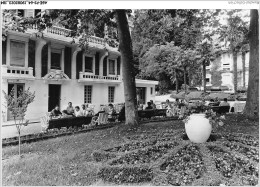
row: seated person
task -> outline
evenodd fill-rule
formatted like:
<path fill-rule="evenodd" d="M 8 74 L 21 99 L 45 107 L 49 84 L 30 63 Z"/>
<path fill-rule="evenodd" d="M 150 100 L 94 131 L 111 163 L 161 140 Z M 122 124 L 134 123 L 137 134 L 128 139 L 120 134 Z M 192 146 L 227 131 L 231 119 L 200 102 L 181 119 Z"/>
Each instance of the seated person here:
<path fill-rule="evenodd" d="M 81 105 L 82 109 L 81 112 L 82 116 L 87 116 L 88 112 L 86 109 L 86 105 L 84 104 Z"/>
<path fill-rule="evenodd" d="M 208 106 L 219 106 L 218 102 L 217 104 L 213 99 L 210 99 L 210 104 L 209 102 Z"/>
<path fill-rule="evenodd" d="M 115 121 L 116 117 L 116 112 L 114 108 L 113 104 L 109 104 L 108 107 L 109 105 L 108 112 L 108 120 L 111 121 Z"/>
<path fill-rule="evenodd" d="M 123 122 L 121 121 L 125 121 L 125 103 L 119 113 L 118 120 L 118 121 Z"/>
<path fill-rule="evenodd" d="M 167 109 L 171 109 L 172 107 L 172 106 L 169 101 L 169 99 L 166 100 L 165 108 Z"/>
<path fill-rule="evenodd" d="M 224 101 L 220 103 L 219 107 L 220 106 L 229 106 L 231 105 L 227 102 L 227 98 L 224 98 Z"/>
<path fill-rule="evenodd" d="M 58 118 L 62 116 L 62 114 L 59 109 L 59 107 L 57 104 L 55 107 L 51 112 L 51 117 Z"/>
<path fill-rule="evenodd" d="M 69 102 L 68 105 L 67 109 L 62 111 L 64 114 L 73 116 L 74 114 L 74 109 L 72 105 L 72 102 Z"/>
<path fill-rule="evenodd" d="M 81 112 L 79 106 L 76 106 L 75 108 L 75 112 L 74 113 L 75 117 L 78 117 L 83 116 L 82 111 Z"/>
<path fill-rule="evenodd" d="M 180 103 L 178 98 L 176 98 L 176 100 L 174 104 L 174 105 L 176 108 L 180 108 Z"/>
<path fill-rule="evenodd" d="M 216 106 L 219 106 L 220 102 L 217 96 L 215 99 L 215 103 L 219 104 Z"/>
<path fill-rule="evenodd" d="M 141 110 L 143 110 L 143 104 L 139 104 L 138 107 L 139 112 Z"/>
<path fill-rule="evenodd" d="M 156 109 L 156 106 L 153 102 L 153 100 L 150 100 L 151 105 L 153 109 Z"/>
<path fill-rule="evenodd" d="M 146 106 L 145 110 L 153 109 L 152 104 L 151 106 L 151 102 L 147 102 L 147 108 Z"/>

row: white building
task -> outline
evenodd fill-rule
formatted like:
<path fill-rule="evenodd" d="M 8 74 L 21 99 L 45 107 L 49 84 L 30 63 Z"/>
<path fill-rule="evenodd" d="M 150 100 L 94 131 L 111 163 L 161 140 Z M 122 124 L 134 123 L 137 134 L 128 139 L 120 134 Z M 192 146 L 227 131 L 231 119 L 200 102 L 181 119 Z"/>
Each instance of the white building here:
<path fill-rule="evenodd" d="M 234 91 L 234 84 L 233 79 L 234 81 L 233 66 L 233 55 L 227 52 L 228 53 L 223 53 L 220 57 L 215 60 L 208 66 L 206 68 L 207 73 L 206 74 L 206 86 L 211 86 L 215 87 L 226 86 L 231 90 Z M 237 86 L 238 88 L 243 87 L 243 73 L 242 54 L 238 52 L 237 59 Z M 245 55 L 245 87 L 247 88 L 248 84 L 249 72 L 249 53 L 248 51 Z M 214 78 L 213 76 L 217 76 L 220 78 L 216 78 L 218 80 L 213 80 Z"/>
<path fill-rule="evenodd" d="M 79 106 L 84 103 L 92 103 L 95 107 L 95 113 L 99 110 L 101 104 L 116 103 L 120 103 L 124 102 L 124 92 L 122 78 L 122 61 L 118 49 L 110 46 L 106 43 L 104 39 L 93 36 L 89 38 L 89 51 L 86 53 L 82 52 L 77 42 L 72 44 L 72 38 L 65 36 L 72 31 L 57 26 L 53 26 L 43 31 L 43 37 L 36 37 L 38 33 L 36 25 L 32 25 L 25 33 L 10 30 L 5 41 L 2 41 L 2 63 L 1 67 L 2 79 L 2 90 L 8 93 L 13 88 L 17 91 L 21 89 L 27 89 L 29 86 L 31 91 L 35 91 L 35 99 L 33 103 L 29 105 L 26 117 L 28 119 L 36 119 L 42 116 L 48 111 L 52 110 L 58 104 L 62 110 L 66 108 L 68 102 L 72 102 L 74 107 Z M 155 86 L 159 83 L 156 81 L 140 80 L 136 78 L 136 85 L 139 89 L 144 102 L 155 99 Z M 6 103 L 2 95 L 2 111 L 3 121 L 13 120 L 6 107 Z M 36 15 L 38 10 L 22 10 L 24 16 L 32 16 Z M 7 20 L 7 18 L 3 18 L 3 25 Z"/>

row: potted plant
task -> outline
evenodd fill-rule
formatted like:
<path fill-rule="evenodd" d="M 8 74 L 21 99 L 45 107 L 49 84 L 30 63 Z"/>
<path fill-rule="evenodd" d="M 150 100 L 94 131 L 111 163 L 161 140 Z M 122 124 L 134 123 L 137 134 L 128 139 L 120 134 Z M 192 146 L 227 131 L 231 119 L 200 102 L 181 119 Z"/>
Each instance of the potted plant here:
<path fill-rule="evenodd" d="M 224 124 L 222 120 L 224 120 L 226 116 L 219 116 L 209 108 L 205 106 L 204 106 L 202 111 L 206 111 L 205 112 L 197 113 L 193 113 L 189 110 L 182 116 L 180 117 L 184 118 L 185 128 L 186 133 L 191 142 L 198 143 L 205 143 L 208 139 L 209 138 L 213 128 L 213 130 L 216 130 L 219 126 L 223 126 Z"/>

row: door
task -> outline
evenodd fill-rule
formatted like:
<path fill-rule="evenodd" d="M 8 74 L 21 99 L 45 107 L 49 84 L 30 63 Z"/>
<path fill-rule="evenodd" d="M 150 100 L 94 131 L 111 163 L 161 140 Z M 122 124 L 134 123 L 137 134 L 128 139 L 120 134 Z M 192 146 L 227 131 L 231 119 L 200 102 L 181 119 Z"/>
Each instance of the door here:
<path fill-rule="evenodd" d="M 10 83 L 12 84 L 8 84 L 8 96 L 11 92 L 13 88 L 14 90 L 14 96 L 16 99 L 19 95 L 19 92 L 24 90 L 24 88 L 25 84 L 19 83 Z M 8 109 L 7 112 L 7 120 L 13 120 L 13 116 L 12 116 L 10 111 Z M 21 117 L 16 118 L 19 119 L 21 119 Z"/>
<path fill-rule="evenodd" d="M 55 108 L 56 105 L 60 106 L 60 99 L 61 85 L 51 84 L 49 84 L 49 94 L 48 99 L 49 97 L 48 104 L 48 111 L 50 111 Z"/>
<path fill-rule="evenodd" d="M 137 87 L 137 92 L 136 90 L 137 94 L 137 99 L 139 104 L 146 104 L 146 96 L 145 98 L 146 91 L 145 93 L 146 88 L 144 87 Z"/>

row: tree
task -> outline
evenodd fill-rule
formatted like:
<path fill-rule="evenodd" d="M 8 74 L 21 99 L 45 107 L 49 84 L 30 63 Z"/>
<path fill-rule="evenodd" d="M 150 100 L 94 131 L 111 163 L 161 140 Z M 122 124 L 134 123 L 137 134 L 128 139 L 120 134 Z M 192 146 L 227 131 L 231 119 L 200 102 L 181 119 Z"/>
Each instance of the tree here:
<path fill-rule="evenodd" d="M 133 64 L 133 57 L 132 44 L 129 29 L 128 23 L 125 10 L 116 10 L 116 18 L 118 25 L 118 32 L 119 36 L 120 48 L 119 47 L 122 56 L 123 64 L 122 63 L 123 69 L 124 93 L 125 97 L 126 123 L 128 125 L 138 125 L 137 101 L 136 96 L 135 75 Z"/>
<path fill-rule="evenodd" d="M 22 126 L 27 126 L 29 121 L 27 120 L 24 119 L 27 109 L 29 104 L 33 102 L 35 97 L 35 92 L 31 93 L 28 87 L 28 89 L 23 91 L 23 90 L 18 91 L 18 96 L 16 96 L 15 91 L 14 87 L 9 94 L 6 94 L 3 90 L 5 101 L 6 99 L 7 104 L 7 108 L 10 112 L 13 117 L 18 133 L 19 141 L 19 156 L 21 156 L 21 138 L 20 140 Z M 18 124 L 17 122 L 18 119 Z"/>
<path fill-rule="evenodd" d="M 249 39 L 250 50 L 249 69 L 249 79 L 247 93 L 247 98 L 246 105 L 244 110 L 244 114 L 248 117 L 250 118 L 254 118 L 259 116 L 259 17 L 258 10 L 250 10 L 250 16 Z"/>
<path fill-rule="evenodd" d="M 247 22 L 242 19 L 240 14 L 242 10 L 231 10 L 227 12 L 223 12 L 226 13 L 228 17 L 227 19 L 227 23 L 226 25 L 222 25 L 218 31 L 219 35 L 220 33 L 220 38 L 225 42 L 233 56 L 233 77 L 234 89 L 235 95 L 237 92 L 237 55 L 240 50 L 241 50 L 242 46 L 248 43 L 247 32 L 248 34 L 248 26 Z"/>

